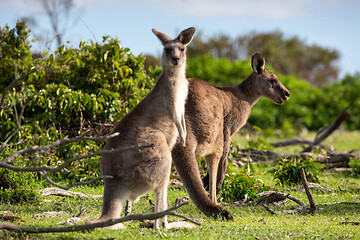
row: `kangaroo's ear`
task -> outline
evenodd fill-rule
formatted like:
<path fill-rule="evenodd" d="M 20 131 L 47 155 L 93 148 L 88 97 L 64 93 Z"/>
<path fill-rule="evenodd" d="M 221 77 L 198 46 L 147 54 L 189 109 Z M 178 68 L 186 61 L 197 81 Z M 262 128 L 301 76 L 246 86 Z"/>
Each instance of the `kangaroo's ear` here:
<path fill-rule="evenodd" d="M 160 32 L 153 28 L 152 31 L 159 39 L 162 43 L 164 45 L 166 45 L 169 41 L 173 40 L 170 37 L 165 34 Z"/>
<path fill-rule="evenodd" d="M 195 33 L 195 29 L 194 27 L 190 27 L 190 28 L 184 30 L 178 35 L 177 40 L 179 41 L 186 46 L 187 45 L 191 42 Z"/>
<path fill-rule="evenodd" d="M 251 63 L 253 71 L 259 74 L 262 74 L 265 70 L 265 58 L 259 53 L 255 53 L 252 57 L 252 61 Z"/>

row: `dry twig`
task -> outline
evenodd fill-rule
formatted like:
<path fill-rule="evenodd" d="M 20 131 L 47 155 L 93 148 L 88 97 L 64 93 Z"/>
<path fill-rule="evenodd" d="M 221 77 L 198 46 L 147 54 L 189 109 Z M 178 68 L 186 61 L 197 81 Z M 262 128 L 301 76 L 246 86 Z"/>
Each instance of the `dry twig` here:
<path fill-rule="evenodd" d="M 311 210 L 312 212 L 316 212 L 317 207 L 316 206 L 314 199 L 310 190 L 310 188 L 308 182 L 307 182 L 304 169 L 302 167 L 301 172 L 301 177 L 305 191 L 307 195 L 310 205 Z"/>

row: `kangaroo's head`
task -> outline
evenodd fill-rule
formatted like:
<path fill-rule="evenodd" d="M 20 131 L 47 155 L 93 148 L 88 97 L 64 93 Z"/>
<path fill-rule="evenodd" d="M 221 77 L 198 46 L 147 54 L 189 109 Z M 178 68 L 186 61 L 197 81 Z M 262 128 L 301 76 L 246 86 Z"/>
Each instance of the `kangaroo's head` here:
<path fill-rule="evenodd" d="M 170 37 L 163 33 L 159 32 L 153 28 L 152 31 L 159 39 L 162 43 L 164 47 L 162 58 L 162 64 L 163 68 L 168 67 L 172 67 L 181 66 L 186 64 L 186 47 L 192 40 L 195 33 L 195 28 L 191 27 L 182 31 L 175 39 L 171 39 Z"/>
<path fill-rule="evenodd" d="M 288 89 L 280 82 L 278 78 L 274 73 L 270 72 L 265 69 L 265 60 L 263 56 L 259 53 L 255 53 L 252 57 L 252 61 L 251 63 L 253 71 L 252 76 L 253 74 L 253 80 L 257 90 L 258 90 L 258 94 L 268 98 L 277 104 L 282 104 L 285 99 L 285 101 L 289 99 L 290 93 Z"/>

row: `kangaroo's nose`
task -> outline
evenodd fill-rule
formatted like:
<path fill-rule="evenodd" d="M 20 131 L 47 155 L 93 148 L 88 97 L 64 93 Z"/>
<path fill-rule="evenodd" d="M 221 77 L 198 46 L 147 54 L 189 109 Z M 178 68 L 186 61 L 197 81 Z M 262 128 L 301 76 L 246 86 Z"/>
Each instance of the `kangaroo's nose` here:
<path fill-rule="evenodd" d="M 181 58 L 175 56 L 173 57 L 172 58 L 173 64 L 177 65 L 180 59 Z"/>
<path fill-rule="evenodd" d="M 286 97 L 289 97 L 290 96 L 290 92 L 288 91 L 286 91 L 285 94 Z"/>

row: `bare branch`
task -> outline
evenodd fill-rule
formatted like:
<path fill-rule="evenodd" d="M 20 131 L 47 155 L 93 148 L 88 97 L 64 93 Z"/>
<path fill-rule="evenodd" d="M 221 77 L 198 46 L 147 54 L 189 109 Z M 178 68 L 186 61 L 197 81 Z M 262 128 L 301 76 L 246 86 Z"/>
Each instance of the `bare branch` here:
<path fill-rule="evenodd" d="M 119 133 L 115 133 L 110 135 L 98 137 L 87 137 L 90 131 L 87 131 L 81 135 L 74 138 L 68 139 L 66 138 L 58 140 L 45 146 L 33 146 L 29 148 L 25 149 L 22 149 L 3 159 L 0 163 L 9 163 L 17 157 L 27 153 L 42 153 L 50 151 L 53 147 L 65 145 L 69 143 L 78 142 L 84 140 L 100 141 L 104 141 L 112 137 L 119 135 Z"/>
<path fill-rule="evenodd" d="M 93 178 L 87 181 L 81 182 L 77 182 L 68 186 L 63 186 L 58 184 L 51 179 L 48 175 L 46 171 L 41 171 L 40 174 L 51 184 L 62 189 L 67 190 L 73 187 L 80 185 L 86 185 L 98 180 L 102 180 L 108 178 L 114 178 L 111 176 L 102 176 Z"/>
<path fill-rule="evenodd" d="M 304 169 L 302 167 L 301 172 L 301 177 L 303 184 L 305 190 L 309 201 L 310 205 L 311 212 L 316 212 L 317 207 L 316 206 L 314 199 L 310 190 L 310 188 L 308 182 L 307 182 Z"/>
<path fill-rule="evenodd" d="M 293 145 L 307 144 L 311 144 L 313 141 L 307 139 L 299 138 L 295 138 L 297 139 L 293 139 L 279 142 L 271 143 L 269 144 L 276 148 L 279 147 L 283 147 Z"/>
<path fill-rule="evenodd" d="M 0 162 L 0 167 L 2 167 L 10 169 L 14 171 L 27 172 L 40 172 L 45 171 L 54 172 L 58 172 L 60 171 L 69 165 L 73 162 L 86 158 L 88 158 L 99 155 L 107 153 L 112 153 L 124 151 L 129 150 L 139 149 L 151 147 L 154 145 L 152 144 L 145 144 L 141 145 L 136 145 L 123 147 L 115 149 L 105 150 L 96 152 L 82 156 L 80 156 L 64 162 L 64 163 L 57 167 L 42 166 L 38 167 L 37 166 L 33 167 L 17 167 L 4 162 L 6 159 Z M 40 147 L 34 146 L 38 148 Z"/>
<path fill-rule="evenodd" d="M 250 206 L 267 204 L 271 203 L 285 200 L 287 198 L 303 206 L 307 204 L 304 203 L 300 200 L 294 197 L 284 193 L 273 191 L 268 191 L 257 194 L 262 198 L 255 200 L 244 205 L 246 206 Z"/>
<path fill-rule="evenodd" d="M 95 199 L 99 199 L 103 197 L 103 195 L 92 195 L 76 192 L 69 191 L 57 188 L 46 188 L 42 190 L 41 189 L 41 194 L 43 197 L 48 196 L 52 196 L 71 197 L 77 197 L 82 199 L 86 199 L 90 198 Z"/>
<path fill-rule="evenodd" d="M 0 230 L 6 230 L 19 232 L 36 233 L 64 232 L 71 232 L 78 231 L 89 230 L 97 228 L 105 227 L 124 222 L 137 220 L 136 221 L 152 220 L 163 217 L 166 215 L 170 215 L 180 217 L 184 216 L 171 212 L 189 203 L 185 202 L 181 204 L 173 207 L 161 212 L 149 214 L 145 214 L 131 215 L 121 218 L 115 219 L 111 219 L 106 221 L 88 224 L 79 225 L 75 225 L 63 227 L 29 227 L 6 223 L 0 223 Z M 193 222 L 198 225 L 201 223 Z"/>
<path fill-rule="evenodd" d="M 302 151 L 305 152 L 310 152 L 314 146 L 318 145 L 334 132 L 349 115 L 348 109 L 353 105 L 353 102 L 350 103 L 350 104 L 341 111 L 334 121 L 324 128 L 320 129 L 320 130 L 317 134 L 316 138 L 315 139 L 307 148 Z"/>

